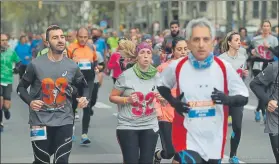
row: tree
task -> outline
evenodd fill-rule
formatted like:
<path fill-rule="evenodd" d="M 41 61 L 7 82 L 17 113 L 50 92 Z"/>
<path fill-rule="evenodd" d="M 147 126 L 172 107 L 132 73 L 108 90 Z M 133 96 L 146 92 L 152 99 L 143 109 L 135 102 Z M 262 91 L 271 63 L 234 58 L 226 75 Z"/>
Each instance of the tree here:
<path fill-rule="evenodd" d="M 233 16 L 232 5 L 233 7 L 233 2 L 231 1 L 227 1 L 226 4 L 226 12 L 227 10 L 226 15 L 227 13 L 226 18 L 227 18 L 226 31 L 227 33 L 231 31 L 232 31 Z"/>

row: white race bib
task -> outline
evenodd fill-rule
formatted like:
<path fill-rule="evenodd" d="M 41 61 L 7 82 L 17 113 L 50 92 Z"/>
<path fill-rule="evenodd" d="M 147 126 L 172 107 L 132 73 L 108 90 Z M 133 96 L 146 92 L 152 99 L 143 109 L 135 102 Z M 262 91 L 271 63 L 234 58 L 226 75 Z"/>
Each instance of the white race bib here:
<path fill-rule="evenodd" d="M 5 83 L 1 83 L 1 86 L 7 86 L 9 85 Z"/>
<path fill-rule="evenodd" d="M 81 61 L 83 62 L 78 62 L 78 67 L 79 65 L 80 70 L 91 70 L 91 62 L 87 61 Z"/>
<path fill-rule="evenodd" d="M 47 139 L 47 135 L 46 126 L 41 127 L 39 126 L 32 126 L 31 129 L 30 133 L 31 141 L 45 140 Z"/>

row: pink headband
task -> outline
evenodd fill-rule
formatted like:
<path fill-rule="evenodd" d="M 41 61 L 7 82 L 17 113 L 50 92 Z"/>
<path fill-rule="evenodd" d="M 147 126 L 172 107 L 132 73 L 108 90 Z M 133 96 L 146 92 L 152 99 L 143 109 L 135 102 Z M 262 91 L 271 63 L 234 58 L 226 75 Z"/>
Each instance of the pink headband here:
<path fill-rule="evenodd" d="M 145 42 L 143 42 L 139 44 L 136 49 L 136 54 L 138 54 L 140 50 L 144 49 L 145 48 L 150 50 L 151 52 L 152 50 L 152 46 L 149 44 Z"/>

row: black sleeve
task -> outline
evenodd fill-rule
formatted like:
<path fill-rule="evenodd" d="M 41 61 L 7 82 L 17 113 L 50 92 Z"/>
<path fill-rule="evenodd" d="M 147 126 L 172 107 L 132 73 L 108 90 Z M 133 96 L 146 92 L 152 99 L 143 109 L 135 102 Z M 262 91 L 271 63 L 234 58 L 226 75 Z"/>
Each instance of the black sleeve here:
<path fill-rule="evenodd" d="M 171 104 L 173 104 L 174 99 L 176 99 L 172 96 L 171 91 L 172 90 L 164 86 L 157 86 L 157 89 L 162 97 L 166 100 Z"/>
<path fill-rule="evenodd" d="M 265 88 L 267 87 L 257 78 L 253 78 L 255 79 L 252 81 L 251 80 L 250 87 L 252 91 L 256 96 L 259 99 L 265 104 L 267 104 L 269 101 L 270 100 Z"/>
<path fill-rule="evenodd" d="M 35 73 L 32 63 L 30 63 L 27 67 L 26 72 L 23 76 L 19 83 L 18 87 L 17 88 L 17 93 L 18 93 L 20 98 L 27 104 L 30 105 L 31 101 L 33 100 L 31 96 L 29 94 L 27 90 L 28 87 L 34 82 L 35 78 Z"/>
<path fill-rule="evenodd" d="M 233 96 L 229 96 L 229 99 L 228 106 L 239 107 L 245 106 L 248 102 L 248 97 L 245 97 L 241 95 L 237 95 Z"/>
<path fill-rule="evenodd" d="M 264 70 L 256 77 L 253 80 L 250 84 L 250 87 L 254 94 L 266 104 L 270 101 L 269 96 L 267 92 L 266 93 L 266 89 L 276 78 L 273 74 L 273 65 L 274 64 L 270 63 L 265 70 Z M 278 70 L 277 71 L 278 73 Z"/>
<path fill-rule="evenodd" d="M 73 81 L 73 85 L 77 88 L 83 88 L 83 97 L 86 97 L 89 101 L 89 89 L 88 84 L 84 77 L 84 76 L 79 68 L 78 67 Z"/>
<path fill-rule="evenodd" d="M 273 48 L 271 46 L 269 49 L 274 55 L 278 57 L 279 53 L 279 45 Z"/>

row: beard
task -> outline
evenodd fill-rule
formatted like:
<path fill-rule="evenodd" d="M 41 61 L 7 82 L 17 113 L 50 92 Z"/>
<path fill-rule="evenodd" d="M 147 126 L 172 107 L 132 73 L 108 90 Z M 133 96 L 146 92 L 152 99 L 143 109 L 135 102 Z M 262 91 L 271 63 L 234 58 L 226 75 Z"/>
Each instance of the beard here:
<path fill-rule="evenodd" d="M 179 31 L 175 32 L 171 32 L 171 36 L 174 37 L 176 37 L 179 33 Z"/>
<path fill-rule="evenodd" d="M 66 49 L 66 46 L 64 46 L 63 50 L 60 50 L 55 47 L 55 46 L 50 43 L 49 46 L 50 44 L 50 48 L 53 53 L 57 54 L 61 54 L 62 55 L 64 50 Z"/>

